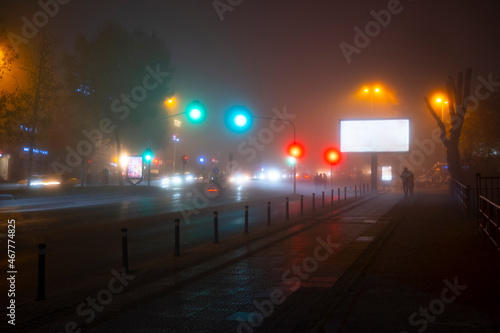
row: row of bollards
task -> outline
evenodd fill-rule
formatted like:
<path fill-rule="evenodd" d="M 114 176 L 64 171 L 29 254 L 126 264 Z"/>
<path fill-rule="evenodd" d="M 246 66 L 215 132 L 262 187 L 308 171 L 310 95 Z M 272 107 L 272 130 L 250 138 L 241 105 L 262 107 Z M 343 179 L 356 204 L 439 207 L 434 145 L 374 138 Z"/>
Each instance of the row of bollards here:
<path fill-rule="evenodd" d="M 46 246 L 45 242 L 38 245 L 38 281 L 36 301 L 37 301 L 46 299 L 45 290 L 45 266 Z M 122 228 L 122 273 L 125 274 L 129 273 L 128 240 L 128 228 Z M 175 219 L 174 224 L 175 228 L 174 233 L 174 256 L 180 256 L 180 219 Z M 218 224 L 218 211 L 213 211 L 214 227 L 214 239 L 213 243 L 219 243 Z M 244 233 L 249 233 L 249 206 L 245 205 L 244 226 Z M 355 188 L 354 198 L 358 198 L 358 192 L 360 197 L 365 194 L 368 189 L 368 187 L 363 184 L 359 186 L 359 192 L 357 184 Z M 267 225 L 271 226 L 271 202 L 267 202 Z M 285 219 L 290 220 L 289 209 L 289 198 L 286 196 L 286 206 Z M 304 215 L 304 196 L 300 195 L 300 215 Z M 312 210 L 315 211 L 315 192 L 312 195 Z M 322 208 L 325 208 L 325 193 L 323 190 L 322 195 Z M 331 199 L 330 203 L 333 207 L 334 197 L 334 191 L 332 188 L 331 193 Z M 337 195 L 338 202 L 340 203 L 341 188 L 338 188 Z M 344 199 L 347 199 L 347 187 L 344 187 Z"/>
<path fill-rule="evenodd" d="M 179 241 L 179 221 L 177 218 L 175 221 L 175 256 L 180 256 Z M 213 211 L 214 227 L 214 239 L 213 243 L 217 244 L 219 243 L 218 222 L 218 211 Z M 249 233 L 249 206 L 245 205 L 244 226 L 244 232 L 245 234 Z M 357 184 L 355 188 L 354 198 L 358 198 L 358 192 L 360 197 L 365 194 L 365 184 L 359 186 L 359 192 Z M 290 209 L 289 201 L 289 197 L 285 197 L 285 221 L 290 219 L 289 207 Z M 267 225 L 271 226 L 271 202 L 267 202 Z M 300 194 L 300 215 L 304 215 L 304 196 Z M 316 201 L 315 193 L 312 193 L 312 211 L 315 211 Z M 337 197 L 339 204 L 341 200 L 341 190 L 340 186 L 337 190 Z M 334 201 L 334 188 L 331 191 L 331 198 L 330 203 L 333 207 Z M 322 195 L 322 208 L 325 208 L 325 193 L 323 190 Z M 344 200 L 347 200 L 347 187 L 344 187 Z"/>

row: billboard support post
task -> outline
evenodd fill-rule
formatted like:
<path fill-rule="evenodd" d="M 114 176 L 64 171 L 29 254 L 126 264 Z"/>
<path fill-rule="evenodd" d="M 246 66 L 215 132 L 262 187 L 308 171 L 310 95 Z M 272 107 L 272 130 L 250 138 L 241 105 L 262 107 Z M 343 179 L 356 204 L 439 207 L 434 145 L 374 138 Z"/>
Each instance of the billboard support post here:
<path fill-rule="evenodd" d="M 371 187 L 372 191 L 377 191 L 377 182 L 378 176 L 377 172 L 378 168 L 378 154 L 374 153 L 371 156 Z"/>

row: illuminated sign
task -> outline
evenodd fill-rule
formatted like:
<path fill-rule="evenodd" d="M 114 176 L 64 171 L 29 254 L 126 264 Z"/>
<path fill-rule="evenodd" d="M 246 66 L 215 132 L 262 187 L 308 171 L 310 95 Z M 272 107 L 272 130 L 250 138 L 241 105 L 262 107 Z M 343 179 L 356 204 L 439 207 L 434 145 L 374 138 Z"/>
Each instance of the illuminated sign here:
<path fill-rule="evenodd" d="M 127 179 L 142 179 L 143 177 L 143 157 L 139 155 L 140 156 L 129 156 L 128 160 L 127 171 Z"/>
<path fill-rule="evenodd" d="M 382 166 L 381 170 L 382 172 L 382 181 L 392 181 L 392 167 L 390 166 Z"/>
<path fill-rule="evenodd" d="M 38 154 L 44 155 L 48 155 L 48 151 L 42 150 L 35 148 L 33 149 L 33 153 Z M 25 152 L 29 152 L 30 150 L 30 148 L 28 147 L 24 147 L 23 150 Z"/>
<path fill-rule="evenodd" d="M 366 120 L 340 120 L 340 134 L 341 152 L 408 152 L 410 141 L 410 119 L 368 119 Z"/>

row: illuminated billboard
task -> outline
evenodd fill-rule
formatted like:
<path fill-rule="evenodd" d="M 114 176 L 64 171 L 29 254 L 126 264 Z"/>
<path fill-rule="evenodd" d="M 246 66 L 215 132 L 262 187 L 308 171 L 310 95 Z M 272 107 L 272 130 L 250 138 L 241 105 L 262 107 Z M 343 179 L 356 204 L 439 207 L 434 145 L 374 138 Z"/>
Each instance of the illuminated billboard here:
<path fill-rule="evenodd" d="M 142 179 L 143 175 L 143 157 L 139 155 L 140 156 L 131 156 L 128 158 L 127 173 L 127 179 Z"/>
<path fill-rule="evenodd" d="M 340 136 L 341 152 L 408 152 L 410 141 L 410 119 L 378 119 L 356 120 L 340 120 Z"/>
<path fill-rule="evenodd" d="M 392 181 L 392 166 L 382 166 L 381 170 L 382 172 L 382 178 L 381 176 L 382 181 Z"/>

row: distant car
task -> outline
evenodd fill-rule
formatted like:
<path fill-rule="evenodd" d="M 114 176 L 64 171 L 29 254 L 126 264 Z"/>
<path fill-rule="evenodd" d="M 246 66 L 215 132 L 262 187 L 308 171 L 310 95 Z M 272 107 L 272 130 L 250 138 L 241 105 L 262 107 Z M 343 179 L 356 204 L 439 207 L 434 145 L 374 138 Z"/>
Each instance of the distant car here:
<path fill-rule="evenodd" d="M 67 187 L 71 188 L 77 185 L 81 185 L 81 180 L 68 174 L 54 174 L 52 175 L 32 175 L 30 185 L 36 187 L 47 187 L 45 186 L 54 187 Z M 18 182 L 19 185 L 26 186 L 28 182 L 28 179 L 24 179 Z"/>
<path fill-rule="evenodd" d="M 179 173 L 175 173 L 175 174 L 169 177 L 165 178 L 162 179 L 162 185 L 160 185 L 164 188 L 174 188 L 183 186 L 185 184 L 192 183 L 199 180 L 198 178 L 193 176 L 190 172 L 186 172 L 183 174 Z"/>
<path fill-rule="evenodd" d="M 448 169 L 448 165 L 445 163 L 436 163 L 428 172 L 420 176 L 415 179 L 415 185 L 417 188 L 421 188 L 433 186 L 439 186 L 448 183 L 451 176 Z"/>

